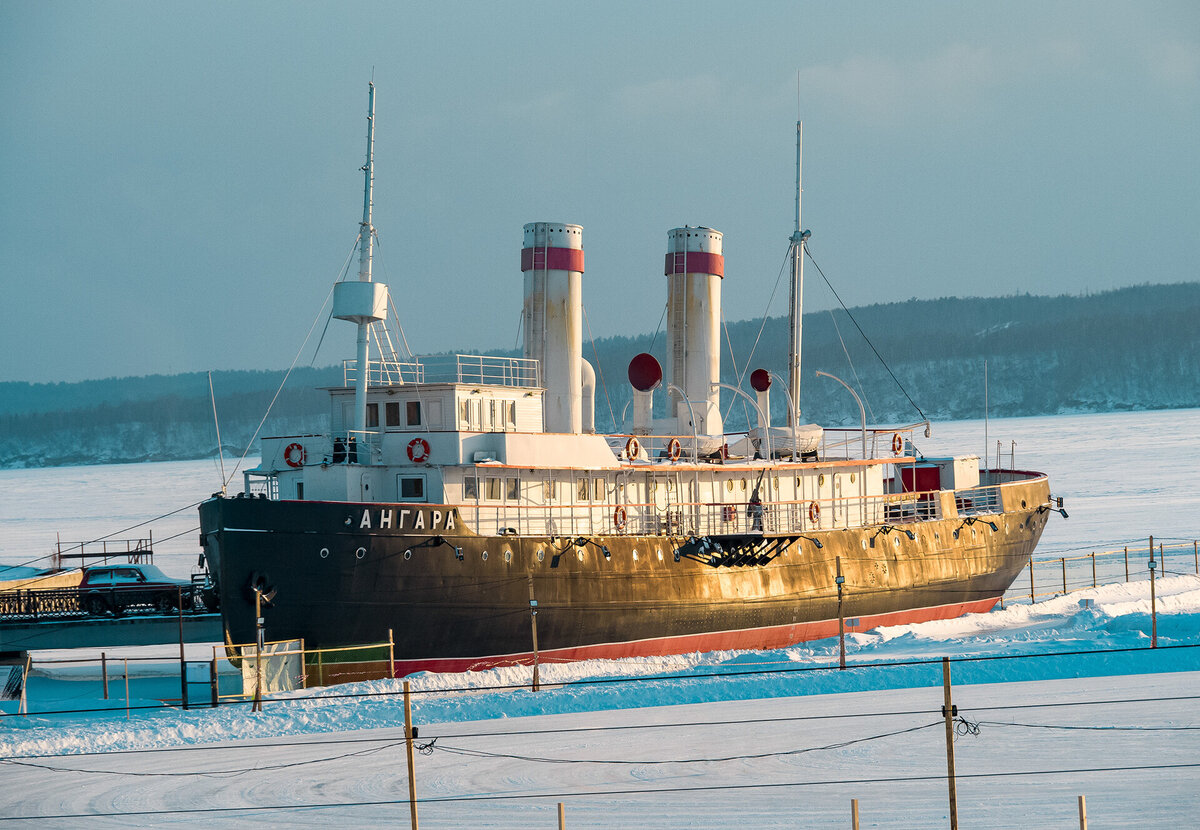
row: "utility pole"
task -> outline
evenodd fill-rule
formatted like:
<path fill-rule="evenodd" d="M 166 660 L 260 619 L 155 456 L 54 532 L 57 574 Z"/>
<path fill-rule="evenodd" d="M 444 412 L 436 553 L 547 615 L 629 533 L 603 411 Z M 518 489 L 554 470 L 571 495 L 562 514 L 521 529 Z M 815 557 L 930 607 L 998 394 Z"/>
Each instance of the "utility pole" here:
<path fill-rule="evenodd" d="M 537 692 L 540 687 L 537 624 L 537 601 L 534 594 L 534 586 L 532 574 L 528 576 L 529 595 L 529 604 L 531 620 L 533 655 L 532 674 L 532 691 Z"/>
<path fill-rule="evenodd" d="M 413 742 L 416 736 L 416 730 L 412 724 L 410 700 L 410 682 L 406 679 L 403 683 L 406 749 L 408 772 L 408 785 L 411 825 L 412 830 L 418 830 L 418 818 L 415 785 L 415 770 L 413 750 Z"/>
<path fill-rule="evenodd" d="M 836 575 L 835 582 L 837 587 L 838 599 L 839 652 L 839 669 L 844 670 L 846 666 L 845 634 L 843 604 L 843 592 L 845 579 L 842 572 L 840 555 L 836 559 Z"/>
<path fill-rule="evenodd" d="M 943 669 L 944 703 L 942 711 L 944 716 L 947 754 L 948 786 L 951 830 L 958 830 L 954 748 L 954 718 L 957 714 L 956 707 L 952 704 L 950 662 L 948 657 L 943 657 Z"/>
<path fill-rule="evenodd" d="M 1148 564 L 1150 571 L 1150 588 L 1152 620 L 1152 648 L 1157 648 L 1157 630 L 1156 607 L 1155 584 L 1155 576 L 1157 564 L 1155 557 L 1154 546 L 1154 539 L 1151 535 L 1149 538 L 1149 550 L 1150 556 Z"/>

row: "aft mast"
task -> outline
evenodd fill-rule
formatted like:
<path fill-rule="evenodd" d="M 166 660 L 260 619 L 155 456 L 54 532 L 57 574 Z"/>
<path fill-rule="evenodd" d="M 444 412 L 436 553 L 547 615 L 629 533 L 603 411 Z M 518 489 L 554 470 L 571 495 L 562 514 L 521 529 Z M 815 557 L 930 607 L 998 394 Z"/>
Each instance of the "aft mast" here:
<path fill-rule="evenodd" d="M 366 397 L 369 374 L 369 324 L 386 319 L 387 286 L 372 281 L 373 226 L 372 222 L 373 192 L 373 148 L 375 87 L 372 81 L 369 85 L 369 100 L 366 161 L 362 169 L 364 173 L 363 217 L 360 226 L 360 267 L 357 281 L 345 281 L 335 284 L 333 317 L 356 323 L 358 327 L 355 375 L 355 406 L 354 437 L 363 440 L 366 429 Z"/>
<path fill-rule="evenodd" d="M 790 239 L 790 250 L 792 271 L 790 291 L 789 319 L 790 325 L 789 348 L 789 390 L 793 408 L 788 415 L 788 424 L 793 427 L 799 425 L 800 409 L 802 309 L 804 269 L 803 256 L 805 242 L 811 234 L 808 230 L 801 231 L 802 169 L 802 121 L 796 123 L 797 132 L 796 145 L 796 186 L 794 231 Z"/>

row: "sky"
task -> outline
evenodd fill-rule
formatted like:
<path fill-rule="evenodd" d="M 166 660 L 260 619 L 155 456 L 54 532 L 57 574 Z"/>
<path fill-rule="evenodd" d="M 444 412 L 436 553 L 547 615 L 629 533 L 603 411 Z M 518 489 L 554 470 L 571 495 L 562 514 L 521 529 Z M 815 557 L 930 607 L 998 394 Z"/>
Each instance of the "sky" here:
<path fill-rule="evenodd" d="M 848 306 L 946 296 L 1085 293 L 1134 284 L 1197 280 L 1200 203 L 1200 6 L 1192 2 L 834 3 L 313 3 L 39 2 L 5 0 L 0 6 L 0 380 L 48 382 L 201 370 L 283 368 L 297 358 L 324 366 L 353 355 L 354 325 L 334 320 L 315 359 L 312 346 L 325 328 L 320 309 L 351 251 L 361 217 L 368 81 L 377 86 L 375 215 L 380 243 L 375 274 L 389 283 L 409 345 L 418 353 L 512 348 L 519 341 L 522 225 L 533 220 L 580 223 L 586 257 L 583 293 L 589 331 L 596 337 L 653 332 L 664 310 L 666 231 L 685 224 L 710 226 L 725 233 L 724 318 L 731 321 L 786 313 L 786 284 L 777 285 L 793 223 L 796 116 L 805 123 L 803 220 L 813 256 Z M 806 309 L 836 302 L 810 266 Z"/>

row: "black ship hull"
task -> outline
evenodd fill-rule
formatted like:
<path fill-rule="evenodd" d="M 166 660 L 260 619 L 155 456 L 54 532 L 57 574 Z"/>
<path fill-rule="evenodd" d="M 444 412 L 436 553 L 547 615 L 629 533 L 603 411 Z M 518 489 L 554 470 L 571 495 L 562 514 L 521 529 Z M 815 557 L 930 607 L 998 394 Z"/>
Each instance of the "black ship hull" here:
<path fill-rule="evenodd" d="M 734 648 L 774 648 L 837 634 L 839 618 L 849 631 L 990 610 L 1026 565 L 1045 525 L 1048 490 L 1043 477 L 1005 487 L 1012 506 L 985 517 L 950 517 L 895 526 L 832 529 L 801 536 L 751 534 L 702 540 L 681 536 L 604 535 L 589 538 L 474 534 L 453 506 L 213 498 L 200 506 L 202 542 L 218 584 L 227 643 L 250 644 L 256 639 L 254 585 L 275 591 L 263 615 L 268 640 L 303 638 L 306 648 L 332 648 L 393 640 L 395 674 L 424 670 L 468 670 L 532 660 L 531 598 L 536 601 L 538 654 L 540 661 L 656 655 Z M 836 580 L 839 570 L 845 579 L 840 603 Z"/>

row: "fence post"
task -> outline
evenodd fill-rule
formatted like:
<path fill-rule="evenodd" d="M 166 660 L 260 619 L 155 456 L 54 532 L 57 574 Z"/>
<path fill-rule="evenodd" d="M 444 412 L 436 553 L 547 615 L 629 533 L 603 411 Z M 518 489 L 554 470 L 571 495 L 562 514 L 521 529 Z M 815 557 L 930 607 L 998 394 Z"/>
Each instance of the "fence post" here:
<path fill-rule="evenodd" d="M 851 806 L 852 830 L 859 830 L 859 808 L 857 799 L 851 799 Z"/>
<path fill-rule="evenodd" d="M 1200 575 L 1200 549 L 1196 540 L 1194 540 L 1193 545 L 1194 549 L 1195 569 L 1196 573 Z"/>
<path fill-rule="evenodd" d="M 566 826 L 565 821 L 565 807 L 563 802 L 559 802 L 557 806 L 558 814 L 558 826 L 559 830 L 565 830 Z"/>
<path fill-rule="evenodd" d="M 1094 551 L 1091 553 L 1092 565 L 1093 588 L 1097 588 L 1096 561 L 1096 555 Z"/>
<path fill-rule="evenodd" d="M 211 700 L 212 708 L 218 708 L 219 704 L 219 695 L 218 672 L 217 661 L 215 655 L 210 661 L 210 674 Z"/>
<path fill-rule="evenodd" d="M 1129 563 L 1128 552 L 1128 548 L 1126 545 L 1124 548 L 1125 570 L 1126 582 L 1130 582 Z"/>
<path fill-rule="evenodd" d="M 838 597 L 839 654 L 839 669 L 844 670 L 846 666 L 845 661 L 845 634 L 843 604 L 843 589 L 845 580 L 842 573 L 840 556 L 836 556 L 836 573 L 835 582 L 837 587 Z"/>
<path fill-rule="evenodd" d="M 1030 599 L 1032 605 L 1035 601 L 1034 574 L 1033 571 L 1033 561 L 1031 557 L 1029 564 L 1030 586 Z"/>
<path fill-rule="evenodd" d="M 948 657 L 943 657 L 942 663 L 943 669 L 944 703 L 942 711 L 944 715 L 947 757 L 949 805 L 951 830 L 958 830 L 956 788 L 954 754 L 954 730 L 953 719 L 956 714 L 956 710 L 952 703 L 951 688 L 950 662 Z"/>
<path fill-rule="evenodd" d="M 103 699 L 107 700 L 109 698 L 106 653 L 102 651 L 101 657 L 103 688 Z"/>
<path fill-rule="evenodd" d="M 1080 830 L 1087 830 L 1087 820 L 1085 796 L 1081 794 L 1078 798 L 1079 822 Z"/>
<path fill-rule="evenodd" d="M 1063 593 L 1066 594 L 1067 592 L 1067 581 L 1065 563 L 1065 557 L 1060 557 L 1060 562 L 1062 570 L 1062 577 Z"/>
<path fill-rule="evenodd" d="M 1150 572 L 1150 586 L 1151 600 L 1152 622 L 1152 648 L 1157 648 L 1157 626 L 1156 611 L 1155 580 L 1156 562 L 1154 548 L 1153 536 L 1150 537 L 1149 545 L 1150 557 L 1148 564 Z"/>

